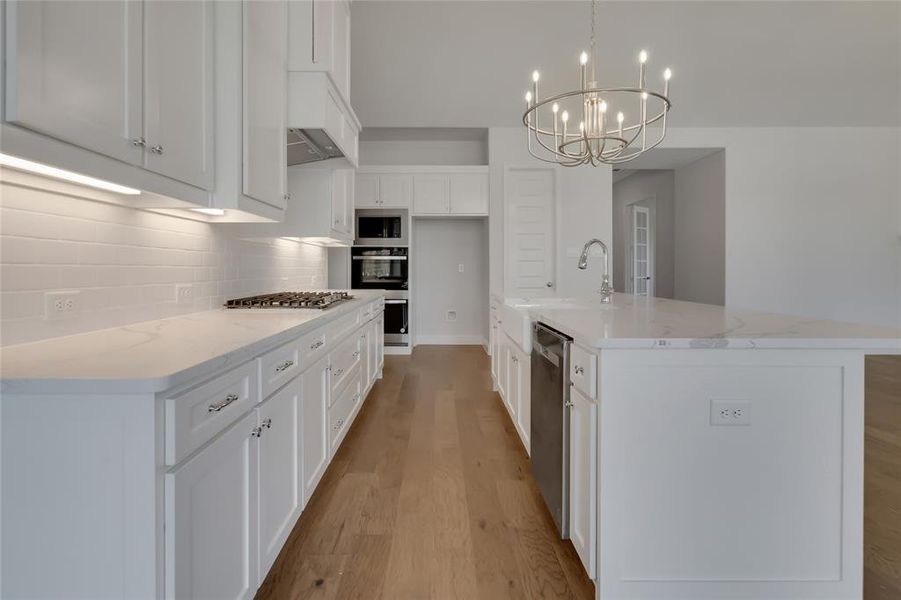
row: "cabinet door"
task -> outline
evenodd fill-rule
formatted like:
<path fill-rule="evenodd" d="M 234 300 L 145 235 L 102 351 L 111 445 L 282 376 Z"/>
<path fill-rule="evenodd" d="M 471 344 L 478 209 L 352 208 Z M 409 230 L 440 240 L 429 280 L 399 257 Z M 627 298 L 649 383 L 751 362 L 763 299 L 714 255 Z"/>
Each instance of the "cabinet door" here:
<path fill-rule="evenodd" d="M 596 484 L 597 428 L 596 429 L 597 406 L 575 388 L 571 388 L 570 431 L 570 532 L 571 540 L 590 578 L 595 578 L 596 512 L 597 495 Z"/>
<path fill-rule="evenodd" d="M 333 3 L 333 37 L 332 76 L 337 90 L 349 104 L 350 94 L 350 35 L 351 19 L 350 4 L 345 0 L 339 0 Z"/>
<path fill-rule="evenodd" d="M 491 369 L 491 374 L 496 384 L 498 376 L 498 356 L 497 345 L 498 327 L 496 318 L 492 318 L 492 321 L 490 331 L 490 344 L 489 344 L 491 355 L 491 361 L 490 365 Z"/>
<path fill-rule="evenodd" d="M 56 1 L 11 1 L 6 3 L 6 120 L 69 143 L 130 163 L 143 163 L 143 147 L 132 143 L 142 137 L 142 21 L 143 3 L 126 0 L 92 0 L 78 2 Z"/>
<path fill-rule="evenodd" d="M 531 387 L 530 376 L 531 367 L 528 356 L 517 348 L 515 356 L 516 374 L 516 422 L 518 430 L 524 446 L 529 453 L 530 449 L 531 405 L 530 406 L 531 396 L 530 391 Z"/>
<path fill-rule="evenodd" d="M 314 491 L 328 464 L 328 427 L 327 416 L 329 396 L 328 367 L 328 357 L 324 356 L 301 376 L 302 394 L 302 413 L 301 417 L 302 431 L 301 439 L 302 449 L 303 504 L 305 505 Z"/>
<path fill-rule="evenodd" d="M 376 351 L 376 375 L 378 378 L 378 373 L 383 370 L 384 362 L 384 314 L 381 314 L 376 321 L 376 341 L 375 345 Z"/>
<path fill-rule="evenodd" d="M 165 476 L 165 540 L 166 597 L 170 599 L 193 598 L 211 598 L 234 599 L 253 598 L 258 585 L 257 554 L 257 473 L 256 438 L 251 436 L 258 418 L 255 412 L 251 412 L 188 462 Z"/>
<path fill-rule="evenodd" d="M 506 361 L 507 365 L 506 376 L 506 403 L 515 426 L 517 422 L 517 412 L 519 401 L 519 370 L 518 359 L 511 342 L 508 341 L 506 345 Z"/>
<path fill-rule="evenodd" d="M 213 159 L 213 4 L 207 1 L 175 0 L 144 3 L 144 80 L 145 168 L 161 174 L 206 189 L 212 189 Z"/>
<path fill-rule="evenodd" d="M 285 208 L 286 163 L 287 78 L 286 61 L 287 47 L 286 4 L 283 0 L 263 2 L 245 0 L 243 4 L 244 23 L 243 90 L 243 191 L 245 195 L 278 208 Z"/>
<path fill-rule="evenodd" d="M 470 174 L 450 174 L 449 179 L 449 196 L 450 212 L 454 214 L 481 215 L 488 215 L 488 177 L 484 174 Z"/>
<path fill-rule="evenodd" d="M 346 236 L 352 236 L 353 224 L 352 226 L 354 173 L 353 169 L 337 169 L 332 172 L 332 229 L 337 232 Z"/>
<path fill-rule="evenodd" d="M 370 328 L 368 323 L 360 330 L 359 337 L 359 346 L 361 354 L 360 360 L 361 376 L 361 387 L 364 392 L 371 381 L 372 368 L 371 345 L 369 340 Z"/>
<path fill-rule="evenodd" d="M 412 176 L 408 175 L 381 175 L 379 178 L 379 207 L 392 208 L 409 208 L 411 203 L 412 183 Z"/>
<path fill-rule="evenodd" d="M 379 176 L 374 174 L 358 174 L 356 176 L 355 186 L 354 205 L 361 208 L 375 208 L 379 207 Z"/>
<path fill-rule="evenodd" d="M 507 390 L 508 384 L 507 379 L 509 356 L 509 350 L 505 339 L 499 343 L 498 379 L 497 380 L 498 391 L 506 406 L 508 402 L 507 398 L 508 394 Z"/>
<path fill-rule="evenodd" d="M 413 179 L 413 214 L 445 214 L 449 212 L 448 199 L 448 177 L 444 175 L 415 175 Z"/>
<path fill-rule="evenodd" d="M 300 380 L 295 379 L 269 400 L 264 403 L 257 409 L 261 431 L 258 439 L 259 489 L 259 568 L 260 580 L 264 579 L 292 529 L 302 509 L 301 469 L 300 458 L 299 435 L 302 386 Z"/>

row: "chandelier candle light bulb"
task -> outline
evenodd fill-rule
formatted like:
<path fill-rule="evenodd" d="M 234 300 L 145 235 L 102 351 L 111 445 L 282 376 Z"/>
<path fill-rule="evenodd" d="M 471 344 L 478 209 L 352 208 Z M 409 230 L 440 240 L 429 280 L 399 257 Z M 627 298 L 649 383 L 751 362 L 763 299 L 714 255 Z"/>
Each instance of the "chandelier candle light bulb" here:
<path fill-rule="evenodd" d="M 590 48 L 579 55 L 579 87 L 541 99 L 537 85 L 541 75 L 537 70 L 532 72 L 532 83 L 522 121 L 527 130 L 527 142 L 529 153 L 539 160 L 564 166 L 618 164 L 629 161 L 659 145 L 666 135 L 667 114 L 672 106 L 669 97 L 669 86 L 673 71 L 667 67 L 663 72 L 663 93 L 647 88 L 646 72 L 649 56 L 645 49 L 638 53 L 639 71 L 638 86 L 603 86 L 598 83 L 596 75 L 597 59 L 595 44 L 598 0 L 592 0 Z M 568 132 L 569 113 L 581 110 L 578 138 L 579 144 Z M 634 106 L 637 101 L 638 119 L 628 124 L 620 108 Z M 553 127 L 541 126 L 539 114 L 551 109 Z M 659 131 L 659 137 L 649 141 L 648 128 L 655 123 L 659 123 L 652 135 Z M 617 125 L 608 124 L 607 112 L 615 110 Z"/>

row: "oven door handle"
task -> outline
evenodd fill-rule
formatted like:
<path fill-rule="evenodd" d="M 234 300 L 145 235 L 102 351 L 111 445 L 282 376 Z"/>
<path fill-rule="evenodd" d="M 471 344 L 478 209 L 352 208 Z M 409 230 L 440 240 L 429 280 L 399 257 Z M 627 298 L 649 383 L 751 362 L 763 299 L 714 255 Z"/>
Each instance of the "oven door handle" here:
<path fill-rule="evenodd" d="M 361 261 L 365 260 L 380 261 L 394 261 L 392 260 L 406 261 L 408 257 L 404 256 L 353 256 L 351 259 Z"/>

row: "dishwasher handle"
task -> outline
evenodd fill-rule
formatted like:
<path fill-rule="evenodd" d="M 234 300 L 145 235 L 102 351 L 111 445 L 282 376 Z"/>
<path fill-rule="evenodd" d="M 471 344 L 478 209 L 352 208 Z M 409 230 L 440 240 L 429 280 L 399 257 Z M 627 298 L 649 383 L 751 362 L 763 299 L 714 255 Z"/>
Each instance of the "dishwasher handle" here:
<path fill-rule="evenodd" d="M 560 364 L 560 356 L 555 353 L 550 352 L 547 347 L 536 342 L 533 342 L 534 353 L 536 353 L 552 364 L 555 368 L 559 368 Z"/>

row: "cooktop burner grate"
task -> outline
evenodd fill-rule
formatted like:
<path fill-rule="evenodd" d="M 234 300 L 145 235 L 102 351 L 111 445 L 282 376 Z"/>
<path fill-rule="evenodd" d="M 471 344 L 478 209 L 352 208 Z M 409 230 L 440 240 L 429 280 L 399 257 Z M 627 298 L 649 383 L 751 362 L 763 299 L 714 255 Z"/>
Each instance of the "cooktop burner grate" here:
<path fill-rule="evenodd" d="M 224 307 L 228 308 L 302 308 L 325 309 L 344 301 L 353 299 L 348 292 L 281 292 L 277 293 L 265 294 L 227 300 Z"/>

